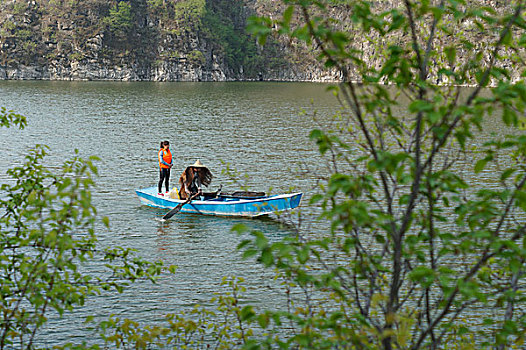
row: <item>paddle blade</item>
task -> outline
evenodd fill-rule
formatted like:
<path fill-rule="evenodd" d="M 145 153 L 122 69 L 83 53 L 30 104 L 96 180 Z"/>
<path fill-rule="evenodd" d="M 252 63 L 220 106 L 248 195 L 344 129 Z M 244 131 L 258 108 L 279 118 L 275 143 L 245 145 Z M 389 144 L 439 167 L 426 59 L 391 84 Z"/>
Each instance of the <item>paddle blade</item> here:
<path fill-rule="evenodd" d="M 169 219 L 180 211 L 183 205 L 187 203 L 188 201 L 179 204 L 164 215 L 162 219 L 164 220 L 168 220 Z"/>
<path fill-rule="evenodd" d="M 164 215 L 162 219 L 165 220 L 167 220 L 179 212 L 184 205 L 190 202 L 200 194 L 198 193 L 195 194 L 184 202 L 179 204 Z"/>

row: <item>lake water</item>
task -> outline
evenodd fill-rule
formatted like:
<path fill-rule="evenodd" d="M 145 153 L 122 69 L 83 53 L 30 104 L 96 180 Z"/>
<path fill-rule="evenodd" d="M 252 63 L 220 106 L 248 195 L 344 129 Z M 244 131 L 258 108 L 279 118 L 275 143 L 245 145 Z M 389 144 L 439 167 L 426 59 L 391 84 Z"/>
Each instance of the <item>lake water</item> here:
<path fill-rule="evenodd" d="M 3 81 L 0 85 L 0 104 L 29 118 L 26 130 L 0 128 L 0 182 L 6 182 L 6 169 L 22 162 L 27 150 L 37 144 L 47 144 L 51 149 L 46 164 L 53 167 L 72 157 L 76 148 L 82 157 L 98 156 L 99 177 L 93 199 L 99 213 L 109 217 L 111 225 L 110 231 L 100 227 L 98 234 L 102 244 L 135 248 L 141 256 L 179 266 L 176 274 L 162 276 L 157 284 L 139 283 L 121 295 L 115 294 L 89 300 L 85 308 L 50 323 L 40 341 L 49 346 L 69 341 L 80 342 L 92 334 L 85 330 L 82 321 L 88 312 L 103 317 L 113 314 L 146 322 L 154 321 L 166 314 L 179 311 L 196 303 L 205 303 L 218 291 L 222 276 L 233 275 L 246 278 L 247 298 L 256 303 L 272 305 L 280 295 L 273 291 L 271 278 L 273 274 L 252 261 L 242 261 L 236 247 L 241 238 L 229 231 L 234 224 L 241 223 L 262 231 L 273 240 L 295 232 L 274 218 L 248 220 L 244 219 L 179 215 L 164 223 L 159 220 L 165 211 L 141 206 L 133 190 L 157 184 L 158 178 L 157 154 L 160 141 L 169 139 L 174 157 L 171 184 L 175 185 L 183 168 L 199 159 L 216 175 L 209 190 L 216 190 L 222 183 L 224 192 L 238 189 L 221 171 L 227 162 L 240 173 L 249 175 L 247 182 L 250 189 L 259 191 L 288 192 L 291 186 L 304 193 L 306 203 L 315 183 L 315 173 L 306 173 L 297 178 L 296 170 L 306 164 L 315 169 L 320 168 L 317 149 L 308 139 L 309 132 L 315 125 L 311 117 L 302 115 L 302 110 L 310 111 L 314 102 L 319 116 L 328 116 L 335 110 L 336 100 L 323 84 L 293 83 L 146 83 Z"/>
<path fill-rule="evenodd" d="M 6 181 L 5 170 L 22 162 L 27 150 L 37 144 L 47 144 L 51 150 L 46 162 L 51 168 L 72 157 L 76 148 L 84 158 L 96 154 L 101 160 L 97 163 L 100 175 L 92 198 L 99 213 L 110 218 L 111 230 L 98 226 L 100 244 L 135 248 L 140 256 L 179 266 L 175 275 L 163 275 L 157 284 L 139 282 L 122 294 L 112 294 L 90 299 L 85 307 L 49 323 L 39 341 L 48 346 L 86 340 L 91 334 L 82 323 L 87 314 L 96 314 L 100 320 L 112 314 L 150 323 L 161 319 L 163 315 L 189 309 L 194 303 L 206 304 L 220 289 L 221 277 L 235 275 L 246 279 L 248 301 L 260 305 L 273 306 L 283 301 L 283 296 L 272 281 L 273 272 L 264 269 L 252 260 L 241 260 L 236 247 L 241 238 L 230 232 L 232 226 L 240 222 L 262 231 L 273 241 L 295 233 L 291 226 L 282 225 L 276 218 L 250 219 L 177 215 L 167 222 L 159 220 L 166 211 L 141 206 L 133 190 L 157 184 L 158 178 L 157 154 L 161 140 L 170 140 L 174 163 L 170 184 L 175 185 L 182 170 L 199 159 L 212 170 L 215 177 L 209 190 L 216 190 L 221 183 L 225 192 L 240 188 L 221 173 L 227 162 L 241 174 L 249 176 L 246 182 L 251 190 L 279 192 L 289 192 L 292 187 L 305 193 L 304 204 L 313 192 L 317 176 L 325 170 L 316 147 L 308 138 L 309 132 L 317 125 L 309 115 L 315 110 L 319 121 L 325 123 L 338 108 L 337 101 L 324 84 L 300 83 L 156 83 L 65 82 L 20 82 L 0 81 L 0 104 L 28 117 L 28 127 L 22 131 L 15 128 L 0 130 L 0 182 Z M 488 119 L 485 135 L 504 132 L 496 114 Z M 480 186 L 496 186 L 489 170 L 478 175 L 472 180 Z M 301 206 L 307 218 L 312 218 L 319 209 Z M 472 167 L 472 160 L 466 160 L 465 168 Z M 298 177 L 298 169 L 310 168 Z M 480 144 L 485 140 L 482 136 L 473 141 Z M 324 229 L 313 224 L 312 231 Z"/>

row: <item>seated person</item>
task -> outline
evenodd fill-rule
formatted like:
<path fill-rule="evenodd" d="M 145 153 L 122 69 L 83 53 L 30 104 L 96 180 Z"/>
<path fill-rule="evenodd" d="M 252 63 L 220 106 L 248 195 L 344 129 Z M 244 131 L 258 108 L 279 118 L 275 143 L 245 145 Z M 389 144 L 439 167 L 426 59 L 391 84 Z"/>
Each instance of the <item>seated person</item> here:
<path fill-rule="evenodd" d="M 202 195 L 202 185 L 208 187 L 212 180 L 213 176 L 209 169 L 200 162 L 198 159 L 193 165 L 187 167 L 180 177 L 179 182 L 181 186 L 179 193 L 181 199 L 187 199 L 191 197 L 196 194 Z"/>

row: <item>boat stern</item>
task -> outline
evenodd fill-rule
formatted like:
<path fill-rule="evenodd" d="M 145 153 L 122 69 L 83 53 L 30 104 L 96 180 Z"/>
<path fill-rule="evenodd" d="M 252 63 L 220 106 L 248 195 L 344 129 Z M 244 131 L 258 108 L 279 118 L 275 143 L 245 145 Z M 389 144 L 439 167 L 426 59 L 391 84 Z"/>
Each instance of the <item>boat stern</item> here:
<path fill-rule="evenodd" d="M 135 191 L 140 200 L 142 204 L 152 207 L 161 208 L 172 208 L 179 204 L 180 200 L 175 200 L 170 198 L 157 195 L 157 187 L 151 187 L 149 188 L 140 189 Z"/>
<path fill-rule="evenodd" d="M 292 195 L 290 201 L 290 209 L 292 209 L 297 208 L 300 204 L 302 197 L 303 193 L 299 192 Z"/>

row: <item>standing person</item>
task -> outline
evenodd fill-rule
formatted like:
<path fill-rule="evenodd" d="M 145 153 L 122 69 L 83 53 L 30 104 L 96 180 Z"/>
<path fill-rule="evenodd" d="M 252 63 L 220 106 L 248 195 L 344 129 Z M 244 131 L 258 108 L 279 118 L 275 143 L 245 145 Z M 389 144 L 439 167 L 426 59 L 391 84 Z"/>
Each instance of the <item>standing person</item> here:
<path fill-rule="evenodd" d="M 158 154 L 159 165 L 160 169 L 160 179 L 158 185 L 158 195 L 163 196 L 162 187 L 163 181 L 165 182 L 165 186 L 166 192 L 169 192 L 169 184 L 170 170 L 173 165 L 172 160 L 172 155 L 169 149 L 169 141 L 163 141 L 160 145 L 160 150 Z"/>
<path fill-rule="evenodd" d="M 198 159 L 193 165 L 187 167 L 180 177 L 179 182 L 181 186 L 179 193 L 181 199 L 186 199 L 197 193 L 202 194 L 202 185 L 207 186 L 211 183 L 213 176 L 209 169 L 200 162 Z"/>

